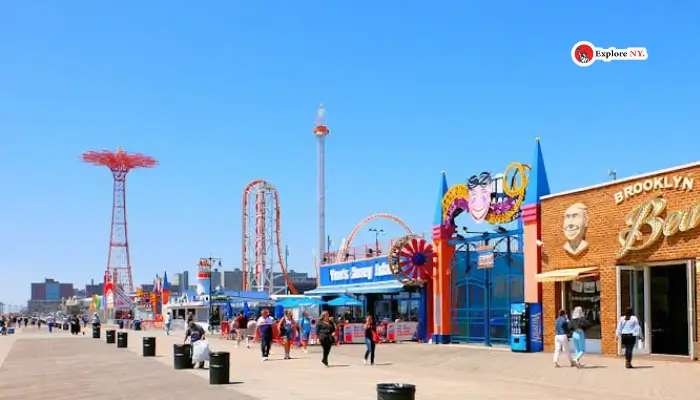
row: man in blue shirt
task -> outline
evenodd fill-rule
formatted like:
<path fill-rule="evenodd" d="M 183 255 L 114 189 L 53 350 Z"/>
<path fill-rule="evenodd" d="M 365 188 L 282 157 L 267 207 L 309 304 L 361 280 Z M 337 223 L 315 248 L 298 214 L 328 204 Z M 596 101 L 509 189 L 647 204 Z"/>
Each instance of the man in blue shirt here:
<path fill-rule="evenodd" d="M 565 356 L 570 359 L 571 366 L 576 366 L 576 363 L 571 358 L 571 354 L 569 346 L 569 334 L 570 330 L 569 325 L 569 321 L 565 310 L 561 310 L 559 313 L 559 317 L 555 320 L 554 363 L 555 367 L 559 367 L 559 359 L 562 352 Z"/>

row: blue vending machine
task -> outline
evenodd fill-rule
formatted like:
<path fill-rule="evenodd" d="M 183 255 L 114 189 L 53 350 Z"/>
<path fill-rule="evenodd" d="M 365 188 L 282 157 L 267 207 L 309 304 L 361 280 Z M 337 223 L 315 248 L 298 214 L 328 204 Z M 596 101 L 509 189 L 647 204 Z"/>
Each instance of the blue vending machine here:
<path fill-rule="evenodd" d="M 512 303 L 510 313 L 510 343 L 512 352 L 539 352 L 543 351 L 542 307 L 540 303 Z"/>

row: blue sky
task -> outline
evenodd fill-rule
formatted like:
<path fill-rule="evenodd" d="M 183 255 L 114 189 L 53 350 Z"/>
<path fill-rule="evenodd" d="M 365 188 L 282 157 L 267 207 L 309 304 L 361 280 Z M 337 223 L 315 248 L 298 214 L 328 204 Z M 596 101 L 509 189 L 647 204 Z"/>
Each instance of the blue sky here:
<path fill-rule="evenodd" d="M 430 229 L 441 169 L 447 171 L 450 185 L 483 170 L 502 171 L 510 161 L 530 162 L 535 137 L 541 137 L 553 192 L 603 182 L 612 167 L 622 177 L 697 160 L 698 51 L 700 4 L 696 2 L 590 1 L 583 7 L 574 2 L 365 1 L 323 2 L 314 0 L 266 6 L 259 2 L 210 1 L 199 5 L 184 1 L 118 2 L 4 2 L 0 7 L 0 183 L 0 244 L 0 301 L 17 304 L 29 298 L 29 283 L 50 277 L 79 284 L 101 279 L 106 263 L 112 187 L 108 171 L 80 163 L 79 155 L 86 150 L 118 147 L 155 156 L 161 166 L 132 173 L 128 183 L 129 228 L 135 281 L 144 283 L 158 273 L 192 268 L 200 256 L 222 256 L 226 268 L 241 266 L 241 191 L 250 180 L 264 178 L 278 186 L 282 203 L 284 243 L 290 246 L 290 265 L 294 270 L 313 271 L 311 253 L 316 241 L 316 146 L 311 131 L 317 104 L 326 103 L 332 133 L 327 142 L 327 232 L 339 241 L 366 215 L 382 212 L 397 215 L 418 232 Z M 582 39 L 603 47 L 648 47 L 648 61 L 597 63 L 586 69 L 575 66 L 570 57 L 571 46 Z M 377 221 L 365 228 L 384 228 L 391 237 L 403 233 L 393 222 Z M 364 229 L 355 243 L 374 241 Z"/>

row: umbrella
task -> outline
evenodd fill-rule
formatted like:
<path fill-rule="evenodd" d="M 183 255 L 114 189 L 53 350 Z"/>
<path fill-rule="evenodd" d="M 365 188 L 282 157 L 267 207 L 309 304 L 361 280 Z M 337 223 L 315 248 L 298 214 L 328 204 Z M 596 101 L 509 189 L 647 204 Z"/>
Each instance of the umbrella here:
<path fill-rule="evenodd" d="M 299 299 L 291 298 L 287 298 L 276 303 L 276 306 L 280 306 L 286 308 L 291 308 L 299 306 Z"/>
<path fill-rule="evenodd" d="M 249 306 L 247 301 L 244 300 L 243 305 L 243 313 L 246 317 L 249 316 L 250 312 Z"/>
<path fill-rule="evenodd" d="M 275 319 L 278 319 L 283 317 L 284 315 L 284 307 L 279 304 L 276 304 L 274 308 L 274 313 Z"/>
<path fill-rule="evenodd" d="M 330 306 L 338 307 L 347 306 L 360 306 L 363 304 L 361 301 L 345 296 L 341 296 L 326 303 Z"/>
<path fill-rule="evenodd" d="M 302 298 L 304 299 L 299 299 L 297 305 L 303 307 L 319 305 L 325 304 L 327 303 L 323 301 L 318 299 L 310 298 Z"/>

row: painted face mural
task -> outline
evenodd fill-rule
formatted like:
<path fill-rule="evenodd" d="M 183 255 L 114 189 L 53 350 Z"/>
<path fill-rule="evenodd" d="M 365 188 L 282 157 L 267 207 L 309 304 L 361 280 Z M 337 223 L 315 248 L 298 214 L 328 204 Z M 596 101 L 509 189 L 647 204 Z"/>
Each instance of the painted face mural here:
<path fill-rule="evenodd" d="M 480 222 L 484 221 L 491 207 L 492 201 L 492 178 L 490 172 L 482 172 L 481 174 L 472 176 L 468 181 L 467 185 L 468 189 L 468 209 L 475 222 Z"/>
<path fill-rule="evenodd" d="M 520 207 L 523 202 L 529 179 L 530 166 L 526 164 L 511 163 L 502 174 L 493 175 L 486 171 L 469 178 L 466 184 L 457 184 L 449 189 L 442 199 L 443 226 L 448 227 L 455 227 L 455 218 L 462 212 L 468 212 L 476 223 L 486 222 L 490 224 L 502 224 L 511 222 L 520 217 Z"/>

